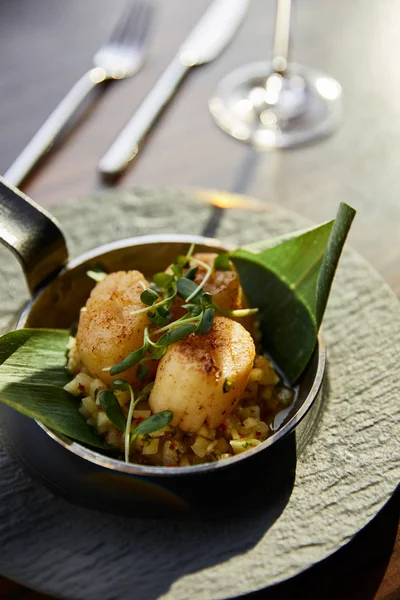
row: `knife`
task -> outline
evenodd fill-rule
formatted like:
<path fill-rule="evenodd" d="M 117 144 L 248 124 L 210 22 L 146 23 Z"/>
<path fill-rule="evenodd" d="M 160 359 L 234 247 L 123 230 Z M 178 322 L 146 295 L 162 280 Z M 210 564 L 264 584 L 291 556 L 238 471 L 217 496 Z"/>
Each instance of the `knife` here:
<path fill-rule="evenodd" d="M 179 49 L 177 53 L 130 120 L 99 162 L 98 168 L 103 177 L 114 177 L 122 173 L 136 156 L 145 137 L 178 88 L 184 77 L 192 67 L 207 63 L 215 59 L 227 45 L 239 27 L 247 11 L 249 0 L 214 0 L 189 36 Z"/>

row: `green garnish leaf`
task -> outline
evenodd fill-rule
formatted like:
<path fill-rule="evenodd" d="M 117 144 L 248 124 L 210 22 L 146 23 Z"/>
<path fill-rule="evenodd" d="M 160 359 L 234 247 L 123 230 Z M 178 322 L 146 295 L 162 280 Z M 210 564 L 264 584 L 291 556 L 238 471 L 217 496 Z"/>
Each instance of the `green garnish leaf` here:
<path fill-rule="evenodd" d="M 149 346 L 149 348 L 148 352 L 151 358 L 155 360 L 159 360 L 165 354 L 167 350 L 166 346 L 161 347 L 153 346 Z"/>
<path fill-rule="evenodd" d="M 157 342 L 157 346 L 168 346 L 187 337 L 187 336 L 196 331 L 197 325 L 193 323 L 186 323 L 188 324 L 183 324 L 169 331 L 163 335 L 161 337 Z"/>
<path fill-rule="evenodd" d="M 212 307 L 212 295 L 208 292 L 204 292 L 201 299 L 201 305 L 206 308 L 211 307 Z"/>
<path fill-rule="evenodd" d="M 253 244 L 228 254 L 239 272 L 239 277 L 250 306 L 259 308 L 260 327 L 263 338 L 263 346 L 272 356 L 292 385 L 301 374 L 309 361 L 316 343 L 318 331 L 326 306 L 331 286 L 342 249 L 355 214 L 355 210 L 342 202 L 340 206 L 335 220 L 307 230 L 298 232 L 291 235 Z"/>
<path fill-rule="evenodd" d="M 153 277 L 153 281 L 157 287 L 163 289 L 167 289 L 169 285 L 170 286 L 174 279 L 173 276 L 168 274 L 164 272 L 156 273 Z"/>
<path fill-rule="evenodd" d="M 123 432 L 125 431 L 126 423 L 126 419 L 122 409 L 114 393 L 108 390 L 102 390 L 99 394 L 98 398 L 101 406 L 104 410 L 112 423 L 116 428 Z"/>
<path fill-rule="evenodd" d="M 211 330 L 213 322 L 215 311 L 213 307 L 209 307 L 201 314 L 201 318 L 199 322 L 195 331 L 196 335 L 202 335 L 207 333 Z"/>
<path fill-rule="evenodd" d="M 150 289 L 145 289 L 147 290 L 143 291 L 140 297 L 142 303 L 148 306 L 152 306 L 158 299 L 158 295 L 155 291 Z"/>
<path fill-rule="evenodd" d="M 215 312 L 214 308 L 208 308 L 204 311 L 204 315 L 202 321 L 202 334 L 206 334 L 209 333 L 212 327 Z"/>
<path fill-rule="evenodd" d="M 147 313 L 147 316 L 150 323 L 155 326 L 162 326 L 167 325 L 170 321 L 172 317 L 172 314 L 167 311 L 167 316 L 162 316 L 161 311 L 162 310 L 159 310 L 164 307 L 160 307 L 160 309 L 157 309 L 153 312 L 151 312 Z"/>
<path fill-rule="evenodd" d="M 249 308 L 241 309 L 225 310 L 213 302 L 212 301 L 211 305 L 216 311 L 222 315 L 233 319 L 238 318 L 254 315 L 259 312 L 259 308 Z"/>
<path fill-rule="evenodd" d="M 114 379 L 111 384 L 113 389 L 116 390 L 125 391 L 129 389 L 129 384 L 126 380 L 120 379 Z"/>
<path fill-rule="evenodd" d="M 65 369 L 65 349 L 68 342 L 69 332 L 65 330 L 35 329 L 23 329 L 10 332 L 0 337 L 0 401 L 21 413 L 44 424 L 52 430 L 79 442 L 95 447 L 105 449 L 106 445 L 87 423 L 85 418 L 79 413 L 80 401 L 62 388 L 70 379 Z"/>
<path fill-rule="evenodd" d="M 157 311 L 161 317 L 162 317 L 169 320 L 171 319 L 173 315 L 172 314 L 165 306 L 161 306 L 157 308 Z"/>
<path fill-rule="evenodd" d="M 188 312 L 189 313 L 194 316 L 199 316 L 202 312 L 202 308 L 199 306 L 194 304 L 188 303 L 190 304 L 186 304 L 182 305 L 182 308 L 186 309 Z"/>
<path fill-rule="evenodd" d="M 173 273 L 177 279 L 181 278 L 183 274 L 183 270 L 181 266 L 176 264 L 171 265 L 171 269 Z"/>
<path fill-rule="evenodd" d="M 190 280 L 194 280 L 198 270 L 198 267 L 196 266 L 188 269 L 183 276 L 183 277 L 188 279 Z"/>
<path fill-rule="evenodd" d="M 124 446 L 125 462 L 129 462 L 130 447 L 132 439 L 131 432 L 131 426 L 134 408 L 136 403 L 133 390 L 131 386 L 129 386 L 130 397 L 130 401 L 127 418 L 124 439 Z"/>
<path fill-rule="evenodd" d="M 138 396 L 138 400 L 141 400 L 147 397 L 150 393 L 154 385 L 154 384 L 153 380 L 152 382 L 145 386 L 140 392 Z"/>
<path fill-rule="evenodd" d="M 136 375 L 139 381 L 144 381 L 148 375 L 150 371 L 150 370 L 149 366 L 143 363 L 140 363 L 137 368 Z"/>
<path fill-rule="evenodd" d="M 128 356 L 119 363 L 115 365 L 113 365 L 110 371 L 110 375 L 113 376 L 125 371 L 126 370 L 139 363 L 144 357 L 147 351 L 147 344 L 143 344 L 145 345 L 129 354 Z"/>
<path fill-rule="evenodd" d="M 228 254 L 224 253 L 220 253 L 222 254 L 217 255 L 214 261 L 213 269 L 217 270 L 228 271 L 232 271 L 232 268 L 230 260 Z"/>
<path fill-rule="evenodd" d="M 174 263 L 176 265 L 180 266 L 181 268 L 185 268 L 189 266 L 190 262 L 190 259 L 185 255 L 178 255 L 175 260 Z"/>
<path fill-rule="evenodd" d="M 172 421 L 173 417 L 173 413 L 170 411 L 162 411 L 152 415 L 143 421 L 136 427 L 134 431 L 134 435 L 143 435 L 157 431 L 165 427 Z"/>
<path fill-rule="evenodd" d="M 177 284 L 177 292 L 179 296 L 185 300 L 198 288 L 198 285 L 189 279 L 185 278 L 177 279 L 176 286 Z M 200 304 L 202 297 L 205 293 L 201 288 L 196 294 L 190 301 L 191 303 Z"/>

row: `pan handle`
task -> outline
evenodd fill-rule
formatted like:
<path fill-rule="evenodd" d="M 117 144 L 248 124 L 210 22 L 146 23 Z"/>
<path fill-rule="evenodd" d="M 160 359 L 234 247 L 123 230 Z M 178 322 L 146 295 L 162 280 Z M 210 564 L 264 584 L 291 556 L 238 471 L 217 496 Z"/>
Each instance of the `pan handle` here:
<path fill-rule="evenodd" d="M 68 252 L 65 239 L 56 221 L 46 211 L 31 200 L 19 190 L 0 177 L 0 241 L 15 254 L 21 265 L 30 291 L 33 295 L 50 280 L 55 277 L 68 261 Z"/>

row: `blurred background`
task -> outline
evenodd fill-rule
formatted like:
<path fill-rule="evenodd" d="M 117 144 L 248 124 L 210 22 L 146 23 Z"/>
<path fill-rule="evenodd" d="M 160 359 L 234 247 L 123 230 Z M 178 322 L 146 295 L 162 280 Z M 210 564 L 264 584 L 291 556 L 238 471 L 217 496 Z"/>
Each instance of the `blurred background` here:
<path fill-rule="evenodd" d="M 132 166 L 113 186 L 187 186 L 225 190 L 247 195 L 291 209 L 316 222 L 333 218 L 340 200 L 352 205 L 359 211 L 350 235 L 350 242 L 382 275 L 399 296 L 400 292 L 400 34 L 400 0 L 298 0 L 294 5 L 292 56 L 293 61 L 324 71 L 338 80 L 343 88 L 343 120 L 337 131 L 326 139 L 294 149 L 259 151 L 230 137 L 218 128 L 208 110 L 208 102 L 221 78 L 240 65 L 271 58 L 275 15 L 275 0 L 251 0 L 247 16 L 231 43 L 216 60 L 191 72 L 153 130 Z M 126 4 L 125 0 L 0 0 L 0 173 L 4 174 L 51 112 L 75 83 L 92 65 L 93 55 L 113 30 Z M 107 85 L 23 184 L 22 189 L 37 202 L 47 207 L 78 197 L 85 197 L 108 186 L 97 173 L 98 162 L 135 111 L 206 9 L 211 0 L 153 0 L 154 18 L 146 62 L 141 70 L 133 77 Z M 400 597 L 400 551 L 392 536 L 399 502 L 391 504 L 391 513 L 387 515 L 389 545 L 385 545 L 387 555 L 393 550 L 391 566 L 379 599 L 395 600 Z M 379 568 L 381 579 L 388 563 L 387 556 Z M 9 597 L 23 597 L 13 588 L 8 588 Z M 374 598 L 371 594 L 356 598 Z"/>
<path fill-rule="evenodd" d="M 351 243 L 381 271 L 398 293 L 400 288 L 396 280 L 397 265 L 393 257 L 393 244 L 400 239 L 400 181 L 397 174 L 400 157 L 400 45 L 398 31 L 400 20 L 400 3 L 395 0 L 301 0 L 295 6 L 292 57 L 297 62 L 320 69 L 335 77 L 343 85 L 344 118 L 340 129 L 331 137 L 318 143 L 288 151 L 256 152 L 226 135 L 216 126 L 208 110 L 207 103 L 220 79 L 237 66 L 270 57 L 273 35 L 275 4 L 273 0 L 252 0 L 247 17 L 231 44 L 215 62 L 193 70 L 159 122 L 134 164 L 118 185 L 174 185 L 210 187 L 242 192 L 292 208 L 316 221 L 332 217 L 340 199 L 352 204 L 360 211 L 352 232 Z M 49 114 L 79 77 L 91 66 L 94 53 L 111 32 L 125 5 L 124 0 L 64 0 L 60 3 L 49 0 L 0 0 L 0 132 L 0 172 L 4 173 Z M 47 205 L 85 194 L 103 185 L 96 172 L 97 163 L 168 63 L 209 4 L 208 0 L 154 0 L 155 15 L 146 64 L 135 77 L 111 85 L 57 150 L 47 157 L 40 169 L 25 183 L 24 188 L 37 202 Z M 369 243 L 364 243 L 363 236 L 367 227 Z"/>

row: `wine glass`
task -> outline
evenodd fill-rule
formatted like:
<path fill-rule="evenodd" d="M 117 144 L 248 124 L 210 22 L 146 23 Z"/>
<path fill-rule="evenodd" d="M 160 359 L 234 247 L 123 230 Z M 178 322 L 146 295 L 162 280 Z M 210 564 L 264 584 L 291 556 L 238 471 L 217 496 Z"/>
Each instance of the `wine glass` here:
<path fill-rule="evenodd" d="M 259 149 L 275 147 L 286 148 L 310 142 L 333 132 L 340 120 L 342 90 L 340 84 L 330 76 L 322 72 L 289 61 L 292 4 L 291 0 L 277 0 L 276 17 L 272 60 L 268 62 L 256 62 L 238 68 L 223 78 L 209 102 L 209 108 L 215 120 L 220 127 L 236 139 L 249 143 Z"/>

